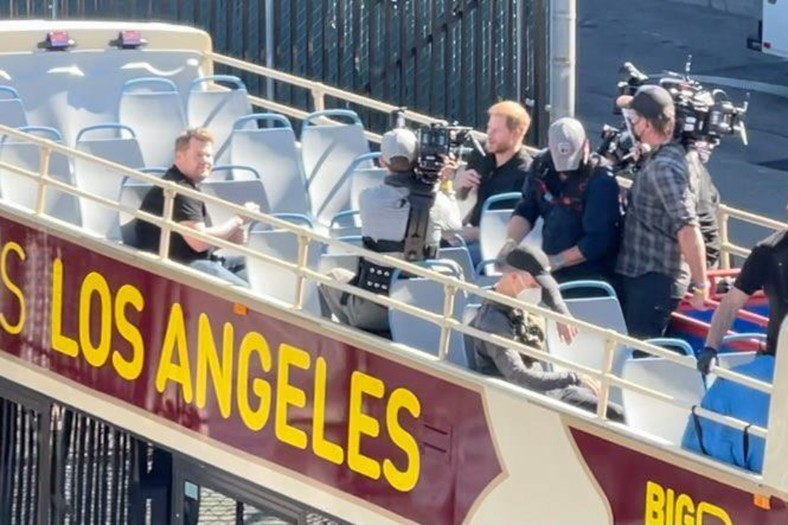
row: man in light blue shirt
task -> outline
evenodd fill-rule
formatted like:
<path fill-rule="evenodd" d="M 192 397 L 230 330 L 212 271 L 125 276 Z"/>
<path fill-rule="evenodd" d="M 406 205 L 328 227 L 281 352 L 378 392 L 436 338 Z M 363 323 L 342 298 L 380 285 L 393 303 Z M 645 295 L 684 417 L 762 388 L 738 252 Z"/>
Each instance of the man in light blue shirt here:
<path fill-rule="evenodd" d="M 762 471 L 763 466 L 765 443 L 762 438 L 752 435 L 745 430 L 741 430 L 706 419 L 699 415 L 693 414 L 689 418 L 682 442 L 682 447 L 711 456 L 723 461 L 758 473 Z M 735 418 L 765 428 L 768 423 L 770 395 L 719 377 L 707 392 L 701 404 L 704 409 Z M 733 368 L 732 371 L 771 384 L 774 372 L 774 355 L 760 354 L 752 362 Z"/>

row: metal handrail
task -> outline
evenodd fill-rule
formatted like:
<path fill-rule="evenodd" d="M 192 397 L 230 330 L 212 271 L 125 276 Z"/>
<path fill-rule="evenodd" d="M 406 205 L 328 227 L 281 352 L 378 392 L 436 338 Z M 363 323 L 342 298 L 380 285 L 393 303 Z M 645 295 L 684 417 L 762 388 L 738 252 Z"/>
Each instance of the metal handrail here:
<path fill-rule="evenodd" d="M 42 148 L 41 171 L 37 175 L 2 162 L 0 166 L 36 180 L 40 186 L 36 214 L 44 218 L 47 187 L 50 187 L 104 204 L 157 225 L 163 230 L 158 258 L 166 261 L 171 231 L 183 234 L 275 264 L 297 274 L 295 309 L 302 309 L 304 285 L 307 279 L 344 291 L 421 318 L 441 327 L 440 345 L 437 360 L 446 360 L 451 337 L 460 334 L 489 339 L 502 346 L 514 349 L 533 358 L 598 378 L 601 382 L 599 420 L 606 420 L 605 407 L 611 385 L 627 388 L 670 402 L 670 396 L 626 381 L 612 373 L 613 354 L 619 345 L 647 352 L 685 366 L 687 361 L 670 351 L 603 328 L 501 295 L 455 278 L 446 276 L 391 256 L 377 254 L 263 213 L 250 211 L 243 207 L 191 189 L 180 186 L 83 152 L 0 125 L 0 132 L 35 144 Z M 454 300 L 459 292 L 470 293 L 483 299 L 519 308 L 553 321 L 574 326 L 602 337 L 606 343 L 606 364 L 601 371 L 587 367 L 498 336 L 494 336 L 466 325 L 454 318 Z M 439 315 L 388 297 L 379 295 L 336 281 L 308 267 L 307 254 L 310 241 L 338 247 L 347 253 L 363 256 L 375 263 L 394 267 L 415 275 L 428 278 L 443 285 L 445 292 L 444 309 Z M 177 224 L 170 219 L 175 194 L 182 194 L 210 203 L 221 204 L 239 215 L 288 231 L 299 238 L 298 262 L 284 261 L 257 251 L 225 241 Z M 165 193 L 165 218 L 156 217 L 53 179 L 48 175 L 48 161 L 53 151 L 74 158 L 80 158 L 123 173 L 134 179 L 162 187 Z M 311 92 L 316 110 L 325 110 L 323 99 L 327 95 L 386 113 L 393 111 L 397 107 L 336 88 L 218 54 L 209 54 L 215 62 L 307 89 Z M 743 249 L 731 244 L 727 238 L 727 219 L 734 218 L 771 228 L 786 227 L 782 223 L 723 205 L 721 211 L 724 227 L 723 249 L 726 254 L 747 252 Z M 249 96 L 252 104 L 303 119 L 310 114 L 260 97 Z M 717 375 L 770 394 L 772 386 L 728 370 L 716 369 Z M 440 120 L 407 110 L 404 117 L 414 122 L 429 124 Z M 380 141 L 380 135 L 367 132 L 367 138 Z"/>
<path fill-rule="evenodd" d="M 324 97 L 327 95 L 374 110 L 387 113 L 397 110 L 397 106 L 368 98 L 364 96 L 321 83 L 305 79 L 266 67 L 253 64 L 231 57 L 212 52 L 208 57 L 215 62 L 308 90 L 312 96 L 315 110 L 325 110 Z M 731 243 L 729 237 L 729 219 L 733 218 L 756 225 L 776 230 L 788 228 L 788 224 L 724 205 L 719 208 L 719 220 L 722 252 L 721 265 L 723 269 L 731 269 L 730 255 L 745 257 L 749 254 L 749 250 Z M 250 96 L 250 100 L 254 105 L 278 111 L 303 120 L 309 113 L 301 110 L 297 110 L 263 98 Z M 441 120 L 421 113 L 407 110 L 403 113 L 406 119 L 422 124 L 432 124 Z M 365 130 L 366 137 L 375 142 L 380 142 L 381 135 Z M 619 184 L 625 189 L 629 188 L 632 182 L 630 179 L 618 177 Z M 474 130 L 474 135 L 481 139 L 485 138 L 485 134 Z M 529 152 L 534 153 L 536 149 L 528 147 Z"/>
<path fill-rule="evenodd" d="M 722 250 L 721 265 L 722 269 L 731 269 L 731 255 L 735 255 L 743 257 L 747 257 L 751 251 L 734 244 L 730 241 L 729 232 L 729 221 L 731 218 L 768 229 L 775 230 L 782 230 L 788 228 L 788 223 L 783 222 L 754 214 L 753 213 L 731 207 L 727 205 L 721 204 L 718 213 L 718 220 L 720 228 L 721 252 Z"/>

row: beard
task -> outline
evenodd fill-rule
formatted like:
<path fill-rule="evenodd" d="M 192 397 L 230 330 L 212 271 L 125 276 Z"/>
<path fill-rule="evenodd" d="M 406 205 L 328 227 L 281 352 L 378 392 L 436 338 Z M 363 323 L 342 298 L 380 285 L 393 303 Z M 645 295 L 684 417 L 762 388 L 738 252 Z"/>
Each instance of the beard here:
<path fill-rule="evenodd" d="M 491 154 L 495 154 L 504 153 L 510 149 L 506 144 L 498 143 L 492 143 L 494 144 L 487 143 L 485 147 L 486 151 Z"/>

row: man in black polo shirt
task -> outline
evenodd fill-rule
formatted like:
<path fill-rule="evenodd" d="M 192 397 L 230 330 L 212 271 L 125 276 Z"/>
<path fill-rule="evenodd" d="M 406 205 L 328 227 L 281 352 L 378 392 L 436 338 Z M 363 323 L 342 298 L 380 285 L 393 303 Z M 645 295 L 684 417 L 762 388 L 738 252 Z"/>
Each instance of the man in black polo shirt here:
<path fill-rule="evenodd" d="M 465 226 L 461 233 L 469 248 L 474 264 L 478 264 L 481 259 L 479 244 L 479 228 L 482 206 L 489 197 L 504 193 L 522 191 L 526 173 L 531 167 L 532 158 L 526 151 L 523 141 L 530 125 L 530 118 L 525 108 L 515 101 L 503 101 L 494 105 L 488 110 L 489 118 L 487 128 L 486 156 L 471 158 L 468 168 L 456 176 L 455 187 L 459 200 L 465 200 L 474 189 L 477 194 L 477 201 L 465 220 Z"/>
<path fill-rule="evenodd" d="M 788 311 L 788 229 L 774 234 L 757 244 L 745 261 L 733 287 L 724 297 L 714 313 L 704 349 L 698 358 L 698 368 L 707 374 L 711 361 L 715 359 L 723 338 L 732 325 L 738 311 L 745 305 L 752 294 L 759 290 L 763 289 L 768 298 L 770 311 L 765 354 L 775 355 L 780 327 Z"/>
<path fill-rule="evenodd" d="M 199 191 L 199 184 L 210 175 L 213 164 L 213 137 L 207 129 L 189 129 L 177 138 L 175 144 L 175 163 L 161 179 L 189 189 Z M 245 261 L 243 256 L 218 257 L 214 254 L 215 246 L 202 240 L 172 232 L 170 242 L 169 258 L 237 285 L 248 287 L 245 272 Z M 175 196 L 172 217 L 174 222 L 194 229 L 202 233 L 218 237 L 241 245 L 246 239 L 246 219 L 236 215 L 224 223 L 213 226 L 204 201 L 179 193 Z M 138 219 L 135 224 L 138 248 L 156 253 L 159 249 L 161 231 L 158 226 Z M 155 185 L 143 199 L 140 210 L 159 216 L 163 216 L 164 202 L 163 188 Z M 249 210 L 260 210 L 254 203 L 246 203 Z"/>

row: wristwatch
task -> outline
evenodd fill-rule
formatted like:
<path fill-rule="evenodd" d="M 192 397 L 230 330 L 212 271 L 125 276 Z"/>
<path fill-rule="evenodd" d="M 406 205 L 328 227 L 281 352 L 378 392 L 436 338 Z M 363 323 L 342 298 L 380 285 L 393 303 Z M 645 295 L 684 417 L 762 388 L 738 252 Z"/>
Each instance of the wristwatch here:
<path fill-rule="evenodd" d="M 703 281 L 701 284 L 691 283 L 690 288 L 690 292 L 697 295 L 703 295 L 704 291 L 708 288 L 709 284 L 707 281 Z"/>

